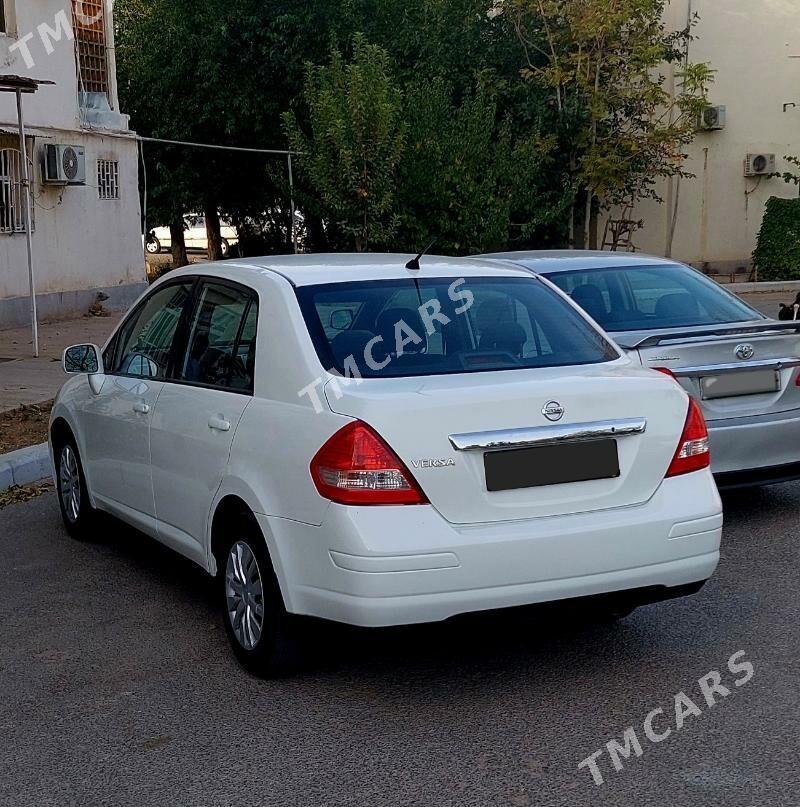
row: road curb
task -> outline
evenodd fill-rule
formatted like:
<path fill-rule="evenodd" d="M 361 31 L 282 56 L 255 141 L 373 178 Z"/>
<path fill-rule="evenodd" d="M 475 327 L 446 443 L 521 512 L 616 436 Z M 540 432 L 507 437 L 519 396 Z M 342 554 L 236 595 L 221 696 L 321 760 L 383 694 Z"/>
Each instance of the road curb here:
<path fill-rule="evenodd" d="M 48 444 L 44 443 L 39 445 L 20 449 L 15 451 L 0 455 L 0 491 L 5 490 L 13 486 L 26 485 L 52 476 L 52 470 Z"/>
<path fill-rule="evenodd" d="M 735 293 L 771 293 L 784 292 L 788 294 L 796 294 L 800 289 L 800 281 L 771 281 L 769 282 L 752 282 L 722 283 L 721 286 Z"/>

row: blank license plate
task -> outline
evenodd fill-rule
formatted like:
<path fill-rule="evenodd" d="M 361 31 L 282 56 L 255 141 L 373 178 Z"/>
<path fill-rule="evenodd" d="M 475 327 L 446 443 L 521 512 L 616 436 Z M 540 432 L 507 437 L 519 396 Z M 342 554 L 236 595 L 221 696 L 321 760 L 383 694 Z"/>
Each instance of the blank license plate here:
<path fill-rule="evenodd" d="M 569 443 L 490 452 L 484 455 L 485 474 L 488 491 L 500 491 L 620 477 L 620 471 L 616 440 L 610 439 L 581 443 Z"/>
<path fill-rule="evenodd" d="M 714 376 L 708 376 L 700 379 L 702 398 L 706 400 L 721 398 L 774 392 L 780 389 L 779 373 L 775 370 L 769 369 L 767 370 L 750 371 Z"/>

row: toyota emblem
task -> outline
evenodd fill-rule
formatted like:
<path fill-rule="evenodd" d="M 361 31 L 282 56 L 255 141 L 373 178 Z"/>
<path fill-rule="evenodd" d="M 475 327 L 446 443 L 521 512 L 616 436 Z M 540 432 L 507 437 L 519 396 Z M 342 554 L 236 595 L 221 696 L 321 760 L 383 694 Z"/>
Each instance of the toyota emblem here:
<path fill-rule="evenodd" d="M 746 343 L 735 346 L 735 352 L 736 357 L 741 360 L 749 360 L 754 356 L 755 350 L 752 344 Z"/>
<path fill-rule="evenodd" d="M 558 401 L 548 401 L 541 410 L 544 417 L 553 422 L 561 420 L 566 412 L 564 408 Z"/>

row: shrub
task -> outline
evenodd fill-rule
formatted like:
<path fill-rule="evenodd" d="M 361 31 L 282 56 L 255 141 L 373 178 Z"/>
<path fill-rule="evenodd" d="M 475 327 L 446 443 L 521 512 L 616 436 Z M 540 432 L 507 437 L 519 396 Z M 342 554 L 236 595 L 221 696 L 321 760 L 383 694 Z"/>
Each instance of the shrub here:
<path fill-rule="evenodd" d="M 762 280 L 800 280 L 800 198 L 792 198 L 788 199 L 773 197 L 769 199 L 753 256 L 754 263 Z"/>

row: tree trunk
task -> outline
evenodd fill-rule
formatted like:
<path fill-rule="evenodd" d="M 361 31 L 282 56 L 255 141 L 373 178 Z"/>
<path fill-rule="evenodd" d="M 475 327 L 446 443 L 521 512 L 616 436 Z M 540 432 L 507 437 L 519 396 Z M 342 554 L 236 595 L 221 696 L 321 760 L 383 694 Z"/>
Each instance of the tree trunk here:
<path fill-rule="evenodd" d="M 590 248 L 591 231 L 591 224 L 594 196 L 593 192 L 587 188 L 586 193 L 586 199 L 584 219 L 583 249 L 587 249 Z"/>
<path fill-rule="evenodd" d="M 598 239 L 599 233 L 599 205 L 593 203 L 590 216 L 589 239 L 589 249 L 596 250 L 599 248 L 599 243 Z"/>
<path fill-rule="evenodd" d="M 182 217 L 179 217 L 170 224 L 172 263 L 173 270 L 188 265 L 189 262 L 186 250 L 185 237 L 184 222 Z"/>
<path fill-rule="evenodd" d="M 208 247 L 208 257 L 210 261 L 217 261 L 223 259 L 220 218 L 218 209 L 214 206 L 208 206 L 205 211 L 205 217 Z"/>
<path fill-rule="evenodd" d="M 304 211 L 305 218 L 304 223 L 308 241 L 308 245 L 312 252 L 324 252 L 329 251 L 329 245 L 322 219 L 318 216 Z"/>

